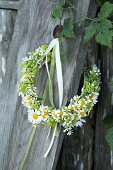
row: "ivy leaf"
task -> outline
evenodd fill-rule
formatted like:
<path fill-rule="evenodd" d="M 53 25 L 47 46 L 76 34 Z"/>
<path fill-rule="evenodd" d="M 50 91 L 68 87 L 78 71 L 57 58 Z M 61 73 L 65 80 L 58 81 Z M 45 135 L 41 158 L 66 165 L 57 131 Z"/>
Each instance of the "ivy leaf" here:
<path fill-rule="evenodd" d="M 84 39 L 86 42 L 90 40 L 94 35 L 96 32 L 96 30 L 94 26 L 94 25 L 93 21 L 89 26 L 85 28 L 85 34 Z"/>
<path fill-rule="evenodd" d="M 51 11 L 51 17 L 54 19 L 61 19 L 62 17 L 62 8 L 59 6 L 55 8 Z"/>
<path fill-rule="evenodd" d="M 101 9 L 99 15 L 98 13 L 98 17 L 104 19 L 104 18 L 108 18 L 113 12 L 113 4 L 109 3 L 110 2 L 105 2 Z"/>
<path fill-rule="evenodd" d="M 64 21 L 63 27 L 63 31 L 60 33 L 67 38 L 75 38 L 76 37 L 73 31 L 73 26 L 74 28 L 73 23 L 73 22 L 71 18 L 66 18 Z"/>
<path fill-rule="evenodd" d="M 113 127 L 111 128 L 107 131 L 106 138 L 107 142 L 111 149 L 112 151 L 113 149 Z"/>

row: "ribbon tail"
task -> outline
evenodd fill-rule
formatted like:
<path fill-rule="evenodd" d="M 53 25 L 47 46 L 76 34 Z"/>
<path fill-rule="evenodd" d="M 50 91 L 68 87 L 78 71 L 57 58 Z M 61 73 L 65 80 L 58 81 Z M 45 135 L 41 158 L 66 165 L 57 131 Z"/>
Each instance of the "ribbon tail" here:
<path fill-rule="evenodd" d="M 57 130 L 57 124 L 54 128 L 53 135 L 51 141 L 51 142 L 48 149 L 44 155 L 44 158 L 46 158 L 50 151 L 53 145 L 56 134 Z"/>
<path fill-rule="evenodd" d="M 58 39 L 56 39 L 55 54 L 56 61 L 56 65 L 57 79 L 58 83 L 59 97 L 59 108 L 62 104 L 63 96 L 63 82 L 62 69 L 60 56 L 60 52 L 59 43 Z"/>
<path fill-rule="evenodd" d="M 47 140 L 49 136 L 51 131 L 51 127 L 50 126 L 46 139 Z"/>

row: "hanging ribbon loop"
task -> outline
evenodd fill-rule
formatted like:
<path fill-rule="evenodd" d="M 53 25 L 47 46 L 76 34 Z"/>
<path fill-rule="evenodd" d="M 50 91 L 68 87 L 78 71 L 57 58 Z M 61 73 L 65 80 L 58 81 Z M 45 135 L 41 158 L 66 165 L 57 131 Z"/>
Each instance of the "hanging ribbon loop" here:
<path fill-rule="evenodd" d="M 48 76 L 50 80 L 50 75 L 48 67 L 47 59 L 47 55 L 53 48 L 55 53 L 56 68 L 57 77 L 58 85 L 59 99 L 59 108 L 62 104 L 63 96 L 63 82 L 62 69 L 60 55 L 60 51 L 59 42 L 58 38 L 54 39 L 50 42 L 50 43 L 47 50 L 46 51 L 45 56 L 46 54 L 46 61 L 45 65 L 46 63 L 46 68 L 48 75 Z"/>

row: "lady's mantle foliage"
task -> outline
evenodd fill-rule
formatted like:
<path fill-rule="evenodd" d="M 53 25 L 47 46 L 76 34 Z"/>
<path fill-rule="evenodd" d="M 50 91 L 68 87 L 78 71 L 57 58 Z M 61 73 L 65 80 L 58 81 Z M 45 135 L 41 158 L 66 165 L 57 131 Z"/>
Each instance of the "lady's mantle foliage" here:
<path fill-rule="evenodd" d="M 21 73 L 22 77 L 20 81 L 18 90 L 20 95 L 22 96 L 22 104 L 26 107 L 28 108 L 28 119 L 32 124 L 32 125 L 36 127 L 42 123 L 46 123 L 50 127 L 54 127 L 57 123 L 61 124 L 64 128 L 64 131 L 67 131 L 69 136 L 70 135 L 74 126 L 80 126 L 85 122 L 84 117 L 88 116 L 93 107 L 97 102 L 97 99 L 99 94 L 100 86 L 99 88 L 100 80 L 100 72 L 96 66 L 94 65 L 92 69 L 93 70 L 89 70 L 85 71 L 84 81 L 84 85 L 81 91 L 81 95 L 80 96 L 76 95 L 70 100 L 70 104 L 67 106 L 61 106 L 58 110 L 54 107 L 50 106 L 44 106 L 42 100 L 38 96 L 36 92 L 36 86 L 35 88 L 36 79 L 35 77 L 39 74 L 39 70 L 45 63 L 45 55 L 44 55 L 48 47 L 48 45 L 42 45 L 42 46 L 35 50 L 35 52 L 30 52 L 28 57 L 25 57 L 22 62 L 21 67 Z M 50 52 L 47 57 L 48 57 L 48 62 L 51 62 L 52 52 Z"/>

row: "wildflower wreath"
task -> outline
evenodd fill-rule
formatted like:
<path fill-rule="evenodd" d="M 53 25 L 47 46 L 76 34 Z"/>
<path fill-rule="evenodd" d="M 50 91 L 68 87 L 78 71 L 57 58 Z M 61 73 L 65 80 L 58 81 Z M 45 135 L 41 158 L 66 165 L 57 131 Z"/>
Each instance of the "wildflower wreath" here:
<path fill-rule="evenodd" d="M 44 106 L 43 99 L 41 100 L 38 96 L 36 92 L 36 86 L 35 88 L 36 81 L 36 77 L 39 73 L 39 71 L 46 62 L 47 59 L 47 63 L 51 63 L 53 58 L 54 58 L 54 49 L 49 51 L 47 54 L 46 52 L 49 47 L 48 45 L 43 45 L 37 49 L 33 52 L 29 52 L 27 57 L 24 58 L 21 65 L 21 73 L 22 77 L 20 81 L 18 90 L 20 95 L 22 96 L 22 104 L 26 107 L 28 108 L 28 118 L 29 122 L 31 122 L 33 126 L 37 126 L 42 123 L 46 123 L 49 127 L 55 127 L 55 125 L 59 123 L 60 124 L 64 127 L 64 131 L 66 131 L 69 136 L 72 132 L 72 128 L 75 126 L 80 126 L 85 122 L 84 118 L 89 115 L 89 114 L 93 107 L 97 102 L 97 99 L 99 95 L 100 86 L 100 71 L 94 64 L 90 70 L 86 69 L 84 72 L 84 84 L 80 96 L 77 95 L 72 98 L 68 106 L 63 106 L 61 105 L 57 110 L 54 105 L 50 106 Z"/>

